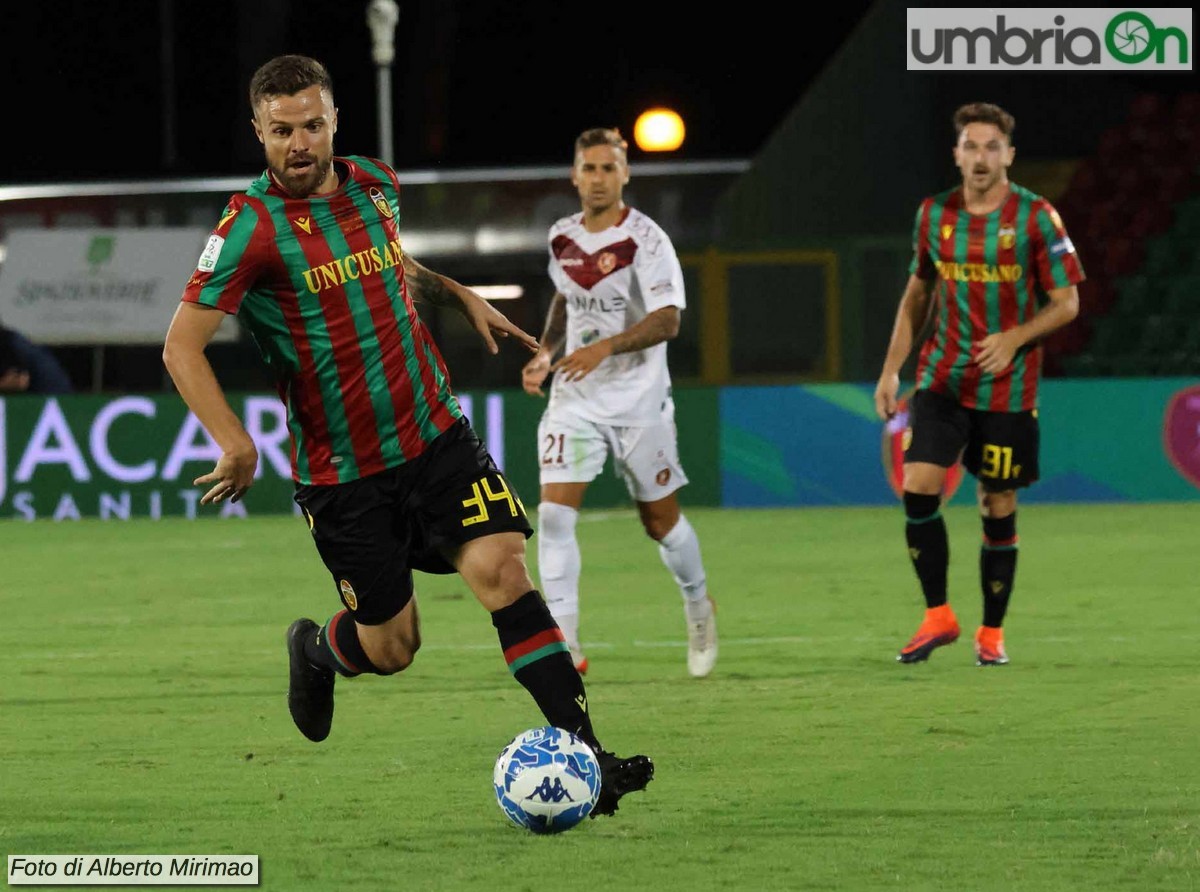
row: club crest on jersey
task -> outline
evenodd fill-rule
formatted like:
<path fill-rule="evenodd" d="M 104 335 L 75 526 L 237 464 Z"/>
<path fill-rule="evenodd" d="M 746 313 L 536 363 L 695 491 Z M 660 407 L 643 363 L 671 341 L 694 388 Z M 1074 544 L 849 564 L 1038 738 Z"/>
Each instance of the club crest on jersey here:
<path fill-rule="evenodd" d="M 664 468 L 657 473 L 655 479 L 658 486 L 666 486 L 670 480 L 671 472 L 669 468 Z"/>
<path fill-rule="evenodd" d="M 944 240 L 949 239 L 953 235 L 954 229 L 953 225 L 949 224 L 941 225 L 941 238 Z"/>
<path fill-rule="evenodd" d="M 296 217 L 292 222 L 306 234 L 311 234 L 311 219 L 306 216 L 304 217 Z"/>
<path fill-rule="evenodd" d="M 1012 248 L 1015 243 L 1015 229 L 1011 227 L 1005 227 L 998 230 L 998 243 L 1000 248 L 1007 250 Z"/>
<path fill-rule="evenodd" d="M 596 263 L 598 268 L 602 274 L 607 275 L 615 269 L 617 264 L 617 258 L 614 253 L 605 251 L 597 257 Z"/>
<path fill-rule="evenodd" d="M 237 211 L 227 206 L 220 219 L 216 227 L 219 231 L 229 221 L 236 216 Z"/>
<path fill-rule="evenodd" d="M 344 578 L 339 581 L 339 586 L 341 598 L 346 607 L 350 610 L 356 610 L 357 606 L 357 596 L 350 582 Z"/>
<path fill-rule="evenodd" d="M 372 187 L 369 192 L 369 197 L 374 204 L 381 215 L 388 219 L 393 218 L 393 212 L 386 198 L 378 187 Z"/>

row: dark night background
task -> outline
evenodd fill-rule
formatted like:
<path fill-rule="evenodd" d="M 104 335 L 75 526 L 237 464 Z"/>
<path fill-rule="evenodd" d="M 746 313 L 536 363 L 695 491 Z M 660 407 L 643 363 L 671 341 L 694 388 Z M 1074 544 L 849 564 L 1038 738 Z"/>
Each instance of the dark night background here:
<path fill-rule="evenodd" d="M 761 14 L 711 15 L 678 4 L 594 5 L 546 1 L 495 3 L 475 0 L 401 1 L 393 75 L 395 166 L 401 169 L 568 163 L 573 136 L 588 126 L 616 125 L 631 139 L 636 113 L 658 103 L 678 109 L 689 128 L 685 145 L 672 157 L 689 159 L 746 158 L 754 154 L 871 4 L 842 2 L 824 9 L 822 28 L 802 36 L 777 21 L 779 6 L 763 5 Z M 239 173 L 260 168 L 261 155 L 250 129 L 245 87 L 255 67 L 278 52 L 300 52 L 321 58 L 331 69 L 340 117 L 338 151 L 377 153 L 376 77 L 364 0 L 340 3 L 299 0 L 136 0 L 126 3 L 21 4 L 5 10 L 4 56 L 19 135 L 1 181 L 12 183 Z M 169 52 L 163 50 L 164 32 L 172 36 Z"/>

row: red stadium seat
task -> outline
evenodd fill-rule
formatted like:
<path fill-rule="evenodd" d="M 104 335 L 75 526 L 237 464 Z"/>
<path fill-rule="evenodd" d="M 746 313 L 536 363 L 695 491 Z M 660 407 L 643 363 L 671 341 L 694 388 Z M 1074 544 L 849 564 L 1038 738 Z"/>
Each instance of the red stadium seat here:
<path fill-rule="evenodd" d="M 1176 98 L 1172 109 L 1173 117 L 1177 120 L 1200 122 L 1200 92 L 1180 93 Z"/>
<path fill-rule="evenodd" d="M 1113 171 L 1137 163 L 1137 151 L 1130 139 L 1127 131 L 1122 127 L 1114 127 L 1105 131 L 1100 138 L 1097 149 L 1096 156 L 1100 169 L 1104 171 Z"/>
<path fill-rule="evenodd" d="M 1103 278 L 1112 279 L 1131 274 L 1137 270 L 1141 264 L 1143 256 L 1142 242 L 1125 236 L 1119 236 L 1107 240 L 1099 246 L 1099 255 L 1098 272 Z"/>
<path fill-rule="evenodd" d="M 1170 110 L 1168 100 L 1161 95 L 1156 93 L 1142 93 L 1135 97 L 1130 104 L 1129 113 L 1129 121 L 1155 121 L 1164 119 Z"/>

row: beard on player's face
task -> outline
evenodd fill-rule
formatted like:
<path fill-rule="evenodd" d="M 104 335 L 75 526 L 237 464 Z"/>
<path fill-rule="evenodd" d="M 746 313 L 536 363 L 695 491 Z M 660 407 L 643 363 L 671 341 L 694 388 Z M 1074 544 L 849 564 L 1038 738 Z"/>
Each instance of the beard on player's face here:
<path fill-rule="evenodd" d="M 325 181 L 332 163 L 332 150 L 323 157 L 314 152 L 296 152 L 291 154 L 282 165 L 272 164 L 272 171 L 279 182 L 292 197 L 299 198 L 308 197 Z"/>

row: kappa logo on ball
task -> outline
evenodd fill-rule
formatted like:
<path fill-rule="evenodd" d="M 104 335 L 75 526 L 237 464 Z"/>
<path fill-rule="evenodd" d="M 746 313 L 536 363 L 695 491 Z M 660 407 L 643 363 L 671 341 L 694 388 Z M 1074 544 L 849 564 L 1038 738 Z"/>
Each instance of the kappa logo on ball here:
<path fill-rule="evenodd" d="M 339 582 L 340 595 L 346 607 L 352 611 L 357 609 L 357 596 L 350 582 L 342 578 Z"/>

